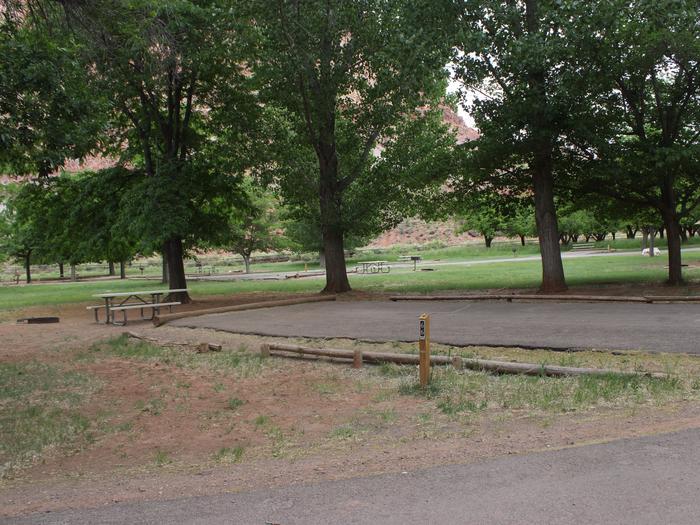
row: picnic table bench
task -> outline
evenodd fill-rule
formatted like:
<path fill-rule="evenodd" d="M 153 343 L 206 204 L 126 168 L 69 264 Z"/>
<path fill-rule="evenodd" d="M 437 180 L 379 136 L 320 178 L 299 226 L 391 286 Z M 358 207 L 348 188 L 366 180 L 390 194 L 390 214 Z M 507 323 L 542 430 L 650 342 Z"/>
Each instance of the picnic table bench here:
<path fill-rule="evenodd" d="M 387 263 L 389 261 L 363 261 L 359 262 L 355 269 L 357 273 L 367 274 L 368 273 L 390 273 L 390 267 Z"/>
<path fill-rule="evenodd" d="M 406 262 L 411 261 L 413 262 L 413 271 L 416 271 L 417 267 L 417 263 L 421 261 L 422 259 L 423 258 L 419 255 L 405 255 L 403 256 L 399 256 L 399 260 Z"/>
<path fill-rule="evenodd" d="M 595 249 L 595 244 L 591 242 L 587 243 L 576 243 L 571 245 L 571 251 L 577 251 L 590 250 Z"/>
<path fill-rule="evenodd" d="M 171 312 L 173 307 L 182 303 L 175 301 L 162 301 L 163 296 L 168 297 L 171 293 L 187 292 L 187 289 L 168 289 L 164 290 L 152 290 L 117 292 L 109 292 L 93 295 L 104 300 L 104 305 L 95 305 L 86 307 L 89 310 L 93 310 L 96 322 L 100 323 L 98 313 L 103 307 L 105 310 L 105 324 L 125 325 L 127 322 L 127 312 L 130 310 L 140 310 L 142 319 L 152 319 L 154 315 L 159 314 L 162 307 L 168 307 Z M 122 312 L 123 316 L 123 321 L 116 321 L 116 312 Z M 149 318 L 145 317 L 144 310 L 151 310 L 151 315 Z"/>

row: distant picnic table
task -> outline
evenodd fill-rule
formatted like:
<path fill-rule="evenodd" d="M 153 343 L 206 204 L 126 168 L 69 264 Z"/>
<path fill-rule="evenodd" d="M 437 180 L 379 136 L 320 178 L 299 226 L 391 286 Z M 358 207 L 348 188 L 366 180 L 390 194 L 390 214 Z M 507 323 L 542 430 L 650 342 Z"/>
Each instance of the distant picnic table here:
<path fill-rule="evenodd" d="M 390 273 L 390 266 L 388 265 L 388 261 L 363 261 L 358 263 L 358 265 L 356 268 L 357 273 L 363 273 L 361 274 L 372 273 Z"/>
<path fill-rule="evenodd" d="M 189 289 L 163 289 L 159 290 L 149 290 L 118 292 L 109 292 L 93 295 L 104 300 L 104 305 L 87 306 L 87 310 L 93 310 L 96 322 L 100 323 L 98 313 L 103 307 L 105 311 L 105 324 L 125 325 L 127 322 L 127 312 L 130 310 L 141 310 L 141 319 L 152 319 L 154 315 L 159 314 L 162 307 L 168 307 L 172 312 L 172 307 L 181 304 L 179 301 L 162 301 L 163 297 L 167 298 L 170 294 L 174 293 L 187 292 Z M 122 312 L 123 316 L 123 321 L 116 321 L 116 312 Z M 147 310 L 151 310 L 151 316 L 147 318 L 143 313 Z"/>

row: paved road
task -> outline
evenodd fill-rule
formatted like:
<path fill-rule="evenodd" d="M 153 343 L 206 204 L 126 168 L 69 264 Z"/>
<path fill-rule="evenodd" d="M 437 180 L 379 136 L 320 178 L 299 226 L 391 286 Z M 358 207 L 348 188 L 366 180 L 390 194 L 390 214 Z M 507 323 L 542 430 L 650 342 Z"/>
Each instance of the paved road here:
<path fill-rule="evenodd" d="M 486 345 L 565 349 L 580 349 L 585 348 L 700 353 L 700 304 L 561 303 L 469 301 L 380 301 L 352 302 L 339 301 L 306 304 L 195 317 L 173 321 L 173 325 L 273 336 L 333 337 L 352 338 L 370 341 L 417 341 L 417 317 L 423 312 L 432 313 L 431 332 L 433 341 L 455 345 Z"/>
<path fill-rule="evenodd" d="M 542 453 L 505 457 L 473 464 L 442 467 L 402 474 L 394 474 L 253 492 L 130 504 L 118 504 L 97 509 L 35 515 L 7 521 L 8 524 L 65 524 L 69 523 L 112 524 L 251 524 L 278 523 L 282 525 L 347 524 L 512 524 L 535 523 L 560 524 L 697 524 L 700 514 L 700 430 L 694 429 L 675 433 Z"/>

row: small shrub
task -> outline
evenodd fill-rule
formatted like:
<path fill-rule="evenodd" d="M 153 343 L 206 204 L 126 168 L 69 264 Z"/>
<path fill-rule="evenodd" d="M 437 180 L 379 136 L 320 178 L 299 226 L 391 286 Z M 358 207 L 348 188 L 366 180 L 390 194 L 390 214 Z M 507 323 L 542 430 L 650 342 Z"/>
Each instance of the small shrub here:
<path fill-rule="evenodd" d="M 169 454 L 165 451 L 158 449 L 156 452 L 154 459 L 154 463 L 158 466 L 163 466 L 172 463 L 172 460 Z"/>
<path fill-rule="evenodd" d="M 263 426 L 269 423 L 271 421 L 270 420 L 269 416 L 261 415 L 260 415 L 255 418 L 254 422 L 255 426 L 259 426 L 257 427 Z"/>
<path fill-rule="evenodd" d="M 235 410 L 242 406 L 242 405 L 246 402 L 238 398 L 234 397 L 228 400 L 227 404 L 227 408 L 231 410 Z"/>
<path fill-rule="evenodd" d="M 232 463 L 236 463 L 240 461 L 244 453 L 244 448 L 241 446 L 237 446 L 232 448 L 227 447 L 223 447 L 213 455 L 213 459 L 218 462 Z"/>

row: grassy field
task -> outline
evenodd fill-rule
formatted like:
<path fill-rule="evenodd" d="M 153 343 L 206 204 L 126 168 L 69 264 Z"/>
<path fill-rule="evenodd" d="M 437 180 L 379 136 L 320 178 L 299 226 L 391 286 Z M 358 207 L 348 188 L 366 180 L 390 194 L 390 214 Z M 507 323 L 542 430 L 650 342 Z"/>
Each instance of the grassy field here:
<path fill-rule="evenodd" d="M 529 240 L 525 246 L 521 246 L 520 242 L 510 241 L 494 242 L 491 248 L 486 248 L 482 242 L 473 242 L 458 246 L 443 247 L 419 246 L 399 246 L 388 248 L 365 248 L 357 250 L 348 260 L 348 265 L 352 266 L 359 262 L 379 259 L 397 263 L 401 255 L 419 254 L 425 261 L 468 260 L 513 257 L 539 254 L 539 247 L 533 240 Z M 202 272 L 207 275 L 211 272 L 218 274 L 242 273 L 244 268 L 242 260 L 236 256 L 203 255 L 199 259 L 202 264 L 201 272 L 195 265 L 194 260 L 187 260 L 185 265 L 187 274 L 196 275 Z M 319 269 L 317 254 L 295 254 L 290 260 L 283 262 L 261 262 L 252 264 L 252 272 L 286 272 Z M 154 257 L 134 261 L 126 270 L 127 277 L 158 277 L 161 273 L 160 259 Z M 616 250 L 639 250 L 641 246 L 641 239 L 618 238 L 614 241 L 610 239 L 594 243 L 599 248 L 610 248 Z M 78 275 L 83 278 L 107 276 L 107 264 L 82 264 L 78 266 Z M 33 276 L 36 281 L 53 280 L 59 277 L 57 266 L 34 268 Z M 5 268 L 5 272 L 0 274 L 0 281 L 8 282 L 15 280 L 14 271 L 19 272 L 21 280 L 25 271 L 17 265 Z M 694 237 L 683 244 L 687 247 L 700 246 L 700 237 Z M 655 246 L 663 249 L 666 245 L 666 239 L 656 239 Z M 571 245 L 563 245 L 561 251 L 566 252 L 571 249 Z M 70 272 L 66 266 L 66 277 Z M 115 271 L 119 271 L 118 264 Z"/>
<path fill-rule="evenodd" d="M 413 272 L 408 269 L 396 269 L 388 274 L 366 275 L 350 275 L 353 289 L 371 292 L 404 292 L 423 293 L 428 291 L 533 288 L 539 285 L 541 270 L 540 261 L 520 261 L 460 266 L 434 266 L 434 271 Z M 623 283 L 647 283 L 662 282 L 666 278 L 666 257 L 650 258 L 633 255 L 564 259 L 564 265 L 568 283 L 573 286 Z M 118 281 L 52 284 L 38 284 L 27 286 L 7 286 L 0 288 L 0 310 L 14 309 L 32 306 L 95 301 L 94 294 L 109 291 L 162 288 L 160 283 L 152 281 Z M 211 282 L 190 282 L 189 286 L 194 298 L 215 295 L 248 292 L 317 292 L 323 287 L 323 277 L 269 281 Z M 692 267 L 685 270 L 686 280 L 691 283 L 700 281 L 700 270 Z M 700 252 L 689 252 L 683 255 L 685 263 L 697 263 L 700 259 Z"/>
<path fill-rule="evenodd" d="M 389 248 L 368 248 L 358 249 L 348 260 L 348 265 L 352 266 L 358 262 L 379 259 L 397 263 L 401 255 L 418 254 L 426 261 L 465 260 L 512 257 L 539 254 L 539 248 L 534 240 L 528 240 L 525 246 L 515 241 L 495 241 L 490 248 L 486 248 L 483 243 L 476 241 L 464 245 L 444 247 L 424 246 L 397 246 Z M 187 260 L 185 265 L 187 273 L 191 275 L 215 273 L 217 274 L 242 273 L 244 268 L 242 260 L 236 256 L 203 255 L 199 259 L 202 265 L 201 269 L 195 266 L 194 260 Z M 289 261 L 279 262 L 259 262 L 252 265 L 253 272 L 283 272 L 319 269 L 317 254 L 294 254 Z M 161 272 L 160 259 L 153 257 L 134 261 L 126 269 L 127 277 L 159 277 Z M 641 239 L 618 238 L 614 241 L 610 239 L 594 243 L 599 248 L 609 248 L 617 250 L 638 250 L 641 246 Z M 78 265 L 78 275 L 83 278 L 107 276 L 107 263 L 91 263 Z M 35 281 L 54 280 L 59 278 L 57 266 L 34 267 L 33 276 Z M 14 281 L 16 271 L 22 279 L 25 271 L 15 264 L 5 268 L 4 273 L 0 274 L 0 281 Z M 686 241 L 683 246 L 700 246 L 700 236 Z M 666 239 L 657 239 L 654 245 L 663 249 L 666 245 Z M 564 245 L 561 249 L 565 253 L 571 249 L 571 245 Z M 70 271 L 66 266 L 66 278 Z M 119 271 L 118 264 L 115 271 Z"/>

